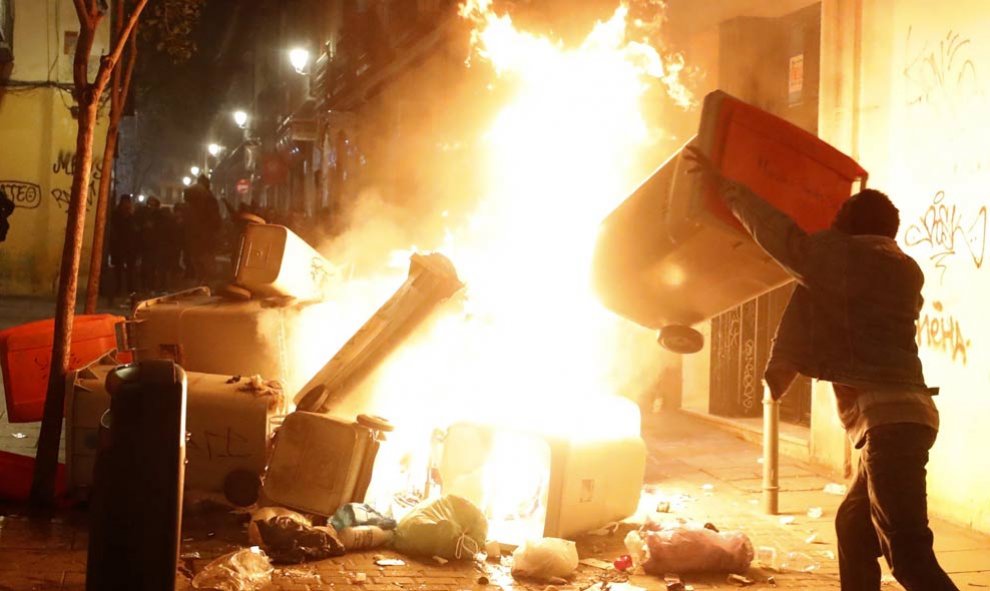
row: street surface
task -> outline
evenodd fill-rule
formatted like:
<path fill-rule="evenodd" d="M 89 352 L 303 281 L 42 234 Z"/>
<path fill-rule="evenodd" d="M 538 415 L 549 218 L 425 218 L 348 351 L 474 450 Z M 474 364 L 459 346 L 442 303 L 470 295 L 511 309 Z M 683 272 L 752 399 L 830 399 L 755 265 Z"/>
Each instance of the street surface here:
<path fill-rule="evenodd" d="M 759 447 L 702 420 L 677 412 L 666 412 L 646 418 L 644 432 L 649 451 L 646 480 L 655 496 L 672 500 L 671 515 L 712 523 L 722 530 L 741 530 L 748 534 L 756 547 L 774 547 L 781 563 L 791 551 L 809 572 L 775 572 L 754 567 L 748 575 L 756 582 L 750 589 L 769 589 L 768 576 L 773 576 L 778 588 L 812 590 L 839 589 L 833 518 L 841 497 L 823 493 L 824 486 L 838 479 L 811 466 L 781 458 L 781 516 L 762 515 L 760 505 L 761 469 Z M 524 589 L 543 591 L 547 584 L 514 581 L 506 565 L 418 562 L 388 550 L 367 552 L 295 566 L 277 568 L 268 590 L 307 591 L 326 589 L 358 591 Z M 69 511 L 36 522 L 25 518 L 23 506 L 0 505 L 0 590 L 84 590 L 87 536 L 85 512 Z M 184 524 L 182 553 L 185 558 L 178 579 L 179 589 L 190 589 L 188 574 L 200 571 L 212 558 L 248 545 L 245 526 L 228 511 L 187 512 Z M 990 537 L 938 520 L 933 522 L 936 549 L 941 563 L 961 589 L 990 588 Z M 570 584 L 554 586 L 559 590 L 586 589 L 601 581 L 623 581 L 652 590 L 665 588 L 661 579 L 646 575 L 626 575 L 582 565 Z M 582 537 L 578 541 L 579 557 L 612 560 L 625 553 L 623 537 L 634 526 L 624 525 L 611 535 Z M 12 425 L 0 417 L 0 449 L 32 455 L 37 428 L 32 425 Z M 36 302 L 13 300 L 0 305 L 0 327 L 46 316 L 49 308 Z M 722 576 L 682 576 L 695 590 L 736 588 Z M 383 557 L 402 558 L 406 565 L 382 567 L 374 563 Z M 809 517 L 808 510 L 820 507 L 821 517 Z M 901 588 L 891 581 L 884 585 L 889 589 Z"/>

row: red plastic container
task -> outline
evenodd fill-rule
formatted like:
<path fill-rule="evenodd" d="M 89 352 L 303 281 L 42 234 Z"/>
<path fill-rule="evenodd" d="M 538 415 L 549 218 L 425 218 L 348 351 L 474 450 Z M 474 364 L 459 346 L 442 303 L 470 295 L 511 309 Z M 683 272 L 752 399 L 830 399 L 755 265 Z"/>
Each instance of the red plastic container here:
<path fill-rule="evenodd" d="M 13 423 L 42 421 L 48 381 L 54 328 L 54 319 L 48 319 L 18 326 L 0 332 L 0 366 L 2 370 L 8 420 Z M 70 370 L 84 366 L 116 347 L 115 324 L 124 321 L 123 317 L 106 314 L 76 316 L 74 320 L 72 341 L 70 351 Z M 122 363 L 130 361 L 129 356 L 119 356 Z"/>
<path fill-rule="evenodd" d="M 789 282 L 792 278 L 753 241 L 716 194 L 682 163 L 682 151 L 670 158 L 603 222 L 597 242 L 594 263 L 595 288 L 605 305 L 617 313 L 644 326 L 661 330 L 660 344 L 679 353 L 697 352 L 702 346 L 701 334 L 688 328 Z M 789 216 L 808 233 L 826 229 L 845 200 L 858 188 L 866 185 L 867 172 L 853 160 L 815 136 L 771 114 L 717 91 L 706 96 L 698 135 L 690 143 L 709 156 L 725 177 L 742 183 Z"/>
<path fill-rule="evenodd" d="M 725 177 L 742 183 L 795 220 L 800 227 L 810 233 L 827 229 L 839 209 L 857 185 L 865 186 L 868 172 L 852 159 L 816 136 L 780 118 L 717 90 L 706 97 L 705 111 L 695 143 L 707 153 Z M 704 203 L 713 213 L 731 225 L 742 228 L 716 195 L 706 194 Z"/>
<path fill-rule="evenodd" d="M 32 483 L 35 459 L 29 456 L 24 456 L 0 450 L 0 500 L 15 501 L 24 501 L 28 500 Z M 62 496 L 65 491 L 65 464 L 58 464 L 56 475 L 56 496 Z"/>

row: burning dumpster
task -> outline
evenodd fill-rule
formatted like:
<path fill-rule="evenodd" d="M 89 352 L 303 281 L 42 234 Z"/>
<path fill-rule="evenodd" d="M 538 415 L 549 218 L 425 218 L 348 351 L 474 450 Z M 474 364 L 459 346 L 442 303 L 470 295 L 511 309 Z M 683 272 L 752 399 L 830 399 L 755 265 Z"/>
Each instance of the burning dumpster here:
<path fill-rule="evenodd" d="M 787 283 L 791 277 L 748 236 L 719 198 L 682 164 L 682 150 L 669 159 L 603 222 L 596 245 L 593 270 L 596 290 L 607 308 L 646 327 L 660 329 L 660 344 L 676 352 L 687 353 L 699 351 L 703 345 L 701 335 L 688 327 Z M 808 132 L 717 90 L 706 97 L 698 135 L 691 142 L 709 156 L 725 177 L 742 183 L 795 220 L 806 232 L 825 230 L 851 192 L 865 185 L 867 172 L 850 158 Z"/>
<path fill-rule="evenodd" d="M 186 429 L 188 436 L 186 447 L 187 469 L 185 475 L 186 488 L 199 492 L 224 493 L 230 503 L 242 506 L 249 505 L 256 500 L 261 475 L 265 468 L 270 437 L 281 416 L 285 415 L 285 401 L 280 389 L 271 384 L 253 382 L 247 379 L 236 380 L 226 375 L 215 375 L 185 371 L 187 384 Z M 94 469 L 99 447 L 99 433 L 106 411 L 112 404 L 107 380 L 120 364 L 112 352 L 67 376 L 65 410 L 67 487 L 86 497 L 93 485 Z"/>
<path fill-rule="evenodd" d="M 306 382 L 327 360 L 328 354 L 304 346 L 320 339 L 335 316 L 335 304 L 324 299 L 336 273 L 334 266 L 298 236 L 282 225 L 251 223 L 246 228 L 242 237 L 233 285 L 224 290 L 225 297 L 216 296 L 205 286 L 139 302 L 135 308 L 132 319 L 118 325 L 118 350 L 133 352 L 135 360 L 168 359 L 180 364 L 186 371 L 247 376 L 259 374 L 266 378 L 279 380 L 292 392 Z"/>
<path fill-rule="evenodd" d="M 613 422 L 611 431 L 584 432 L 581 437 L 544 433 L 533 430 L 462 421 L 449 426 L 444 436 L 437 469 L 444 494 L 453 494 L 468 499 L 482 510 L 489 522 L 489 536 L 501 542 L 519 544 L 526 540 L 547 536 L 568 538 L 626 518 L 635 513 L 640 499 L 646 465 L 646 444 L 639 435 L 639 413 L 633 402 L 620 398 L 603 398 L 590 403 L 588 411 Z"/>
<path fill-rule="evenodd" d="M 264 482 L 265 497 L 275 503 L 313 514 L 331 516 L 346 503 L 364 501 L 380 443 L 392 428 L 388 421 L 379 417 L 360 415 L 353 421 L 343 420 L 321 414 L 302 412 L 294 412 L 288 416 L 277 434 Z"/>
<path fill-rule="evenodd" d="M 409 335 L 430 313 L 439 303 L 453 295 L 463 287 L 451 262 L 439 253 L 412 255 L 407 280 L 344 345 L 322 369 L 300 390 L 295 399 L 298 410 L 325 412 L 353 385 L 375 368 L 402 339 Z"/>
<path fill-rule="evenodd" d="M 253 294 L 264 296 L 288 297 L 306 301 L 319 300 L 325 296 L 329 283 L 336 272 L 331 263 L 286 227 L 273 224 L 248 224 L 242 237 L 239 255 L 235 269 L 235 283 Z"/>
<path fill-rule="evenodd" d="M 326 352 L 307 348 L 304 344 L 318 341 L 334 318 L 335 309 L 332 302 L 293 302 L 287 305 L 274 305 L 267 300 L 232 301 L 212 294 L 209 288 L 202 287 L 139 302 L 131 319 L 118 325 L 118 349 L 133 352 L 134 360 L 171 359 L 188 371 L 233 376 L 250 376 L 256 374 L 281 381 L 288 392 L 293 392 L 308 380 L 330 355 Z"/>

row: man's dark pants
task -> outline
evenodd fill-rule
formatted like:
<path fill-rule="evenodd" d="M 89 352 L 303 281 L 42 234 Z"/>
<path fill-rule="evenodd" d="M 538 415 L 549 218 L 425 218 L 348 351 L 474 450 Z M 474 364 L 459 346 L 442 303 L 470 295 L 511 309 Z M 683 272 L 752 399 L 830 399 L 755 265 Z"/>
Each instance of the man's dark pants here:
<path fill-rule="evenodd" d="M 111 260 L 114 269 L 115 283 L 111 299 L 112 300 L 122 295 L 126 297 L 137 290 L 137 258 L 135 254 L 125 253 L 125 255 L 115 257 L 111 255 Z"/>
<path fill-rule="evenodd" d="M 881 573 L 878 558 L 883 554 L 897 581 L 908 591 L 958 590 L 938 563 L 933 550 L 933 535 L 928 525 L 926 491 L 926 467 L 930 449 L 936 438 L 936 430 L 920 424 L 903 423 L 876 426 L 868 431 L 860 460 L 858 474 L 836 516 L 841 587 L 845 591 L 879 591 L 881 584 Z"/>

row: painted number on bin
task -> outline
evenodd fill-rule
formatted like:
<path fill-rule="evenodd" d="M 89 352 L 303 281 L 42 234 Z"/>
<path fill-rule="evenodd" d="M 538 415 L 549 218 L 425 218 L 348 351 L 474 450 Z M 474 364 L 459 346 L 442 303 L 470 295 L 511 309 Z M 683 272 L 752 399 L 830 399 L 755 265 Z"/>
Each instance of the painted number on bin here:
<path fill-rule="evenodd" d="M 250 457 L 252 454 L 244 449 L 250 443 L 248 438 L 229 427 L 221 432 L 206 431 L 193 435 L 188 444 L 189 451 L 205 455 L 208 460 L 244 458 Z"/>

